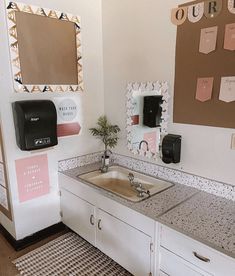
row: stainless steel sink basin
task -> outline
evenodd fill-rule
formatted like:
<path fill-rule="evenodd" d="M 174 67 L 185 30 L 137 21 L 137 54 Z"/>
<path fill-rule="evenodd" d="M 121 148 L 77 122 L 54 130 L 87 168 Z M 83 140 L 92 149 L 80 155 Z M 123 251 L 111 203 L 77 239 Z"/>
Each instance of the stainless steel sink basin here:
<path fill-rule="evenodd" d="M 130 170 L 119 166 L 111 166 L 108 172 L 102 174 L 99 170 L 81 175 L 77 176 L 80 178 L 108 191 L 118 195 L 124 198 L 134 202 L 138 202 L 150 196 L 147 195 L 147 194 L 142 197 L 138 197 L 138 192 L 132 187 L 128 178 L 128 174 L 131 173 L 135 176 L 134 181 L 141 183 L 143 188 L 149 191 L 149 195 L 151 196 L 164 190 L 174 185 L 175 184 L 164 181 L 139 173 Z"/>

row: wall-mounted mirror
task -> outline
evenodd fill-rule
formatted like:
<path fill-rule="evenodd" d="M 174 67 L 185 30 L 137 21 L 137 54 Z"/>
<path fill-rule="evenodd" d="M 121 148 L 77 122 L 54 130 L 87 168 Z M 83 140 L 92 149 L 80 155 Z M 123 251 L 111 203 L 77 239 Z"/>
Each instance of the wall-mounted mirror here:
<path fill-rule="evenodd" d="M 80 29 L 80 17 L 69 14 L 15 2 L 10 2 L 7 8 L 7 12 L 9 31 L 9 40 L 11 56 L 11 60 L 15 91 L 20 92 L 74 92 L 83 90 L 82 62 Z"/>
<path fill-rule="evenodd" d="M 168 108 L 169 95 L 168 90 L 168 82 L 155 81 L 157 82 L 137 83 L 129 83 L 127 87 L 127 101 L 126 105 L 127 109 L 127 142 L 128 148 L 132 153 L 151 158 L 157 158 L 159 155 L 159 148 L 161 141 L 161 136 L 167 134 Z"/>

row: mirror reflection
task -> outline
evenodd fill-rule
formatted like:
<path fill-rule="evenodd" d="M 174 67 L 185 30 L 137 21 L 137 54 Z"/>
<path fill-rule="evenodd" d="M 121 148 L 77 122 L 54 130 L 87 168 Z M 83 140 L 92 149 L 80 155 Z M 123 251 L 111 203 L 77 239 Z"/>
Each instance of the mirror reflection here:
<path fill-rule="evenodd" d="M 157 82 L 139 83 L 129 83 L 127 89 L 127 138 L 129 150 L 135 154 L 137 154 L 151 158 L 157 158 L 162 134 L 166 134 L 167 130 L 168 108 L 168 102 L 169 98 L 167 82 L 155 81 Z"/>

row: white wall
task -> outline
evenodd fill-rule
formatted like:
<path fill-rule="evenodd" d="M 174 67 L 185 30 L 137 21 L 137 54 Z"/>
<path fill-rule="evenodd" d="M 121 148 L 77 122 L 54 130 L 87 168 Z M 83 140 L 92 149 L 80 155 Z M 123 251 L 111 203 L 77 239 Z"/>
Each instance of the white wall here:
<path fill-rule="evenodd" d="M 104 79 L 105 101 L 105 111 L 109 118 L 120 126 L 122 130 L 125 128 L 125 92 L 126 84 L 131 81 L 167 80 L 170 84 L 171 95 L 173 96 L 175 57 L 176 27 L 170 22 L 170 13 L 172 8 L 189 1 L 169 0 L 127 0 L 123 1 L 117 0 L 103 0 L 103 37 L 104 59 Z M 231 134 L 235 133 L 234 129 L 215 128 L 211 127 L 179 124 L 173 124 L 172 120 L 173 106 L 173 99 L 171 99 L 171 120 L 169 126 L 169 133 L 181 134 L 183 138 L 182 145 L 182 159 L 179 165 L 168 165 L 168 166 L 198 175 L 225 182 L 235 185 L 235 172 L 234 168 L 235 160 L 235 151 L 230 149 L 231 141 Z M 130 155 L 126 147 L 126 132 L 122 131 L 122 138 L 116 151 L 123 154 Z M 160 160 L 158 164 L 163 164 Z"/>
<path fill-rule="evenodd" d="M 85 90 L 83 94 L 79 96 L 74 94 L 18 94 L 14 93 L 11 77 L 11 73 L 9 61 L 9 55 L 4 1 L 0 1 L 0 31 L 1 35 L 0 52 L 0 91 L 1 95 L 0 106 L 6 148 L 8 168 L 10 180 L 10 186 L 14 216 L 15 225 L 7 222 L 3 216 L 0 216 L 0 223 L 3 224 L 16 239 L 21 239 L 31 234 L 56 223 L 60 221 L 59 210 L 58 182 L 57 178 L 58 160 L 64 159 L 92 152 L 99 150 L 99 145 L 91 136 L 88 131 L 88 128 L 94 125 L 98 117 L 104 113 L 103 82 L 102 32 L 101 15 L 101 0 L 49 0 L 23 0 L 24 3 L 66 12 L 81 16 L 82 26 L 82 35 L 84 80 Z M 16 145 L 12 113 L 11 106 L 11 102 L 24 99 L 49 99 L 56 96 L 57 97 L 63 96 L 78 97 L 82 97 L 82 102 L 84 113 L 84 128 L 81 135 L 59 139 L 59 144 L 53 149 L 45 151 L 48 155 L 50 180 L 50 194 L 21 204 L 19 202 L 15 170 L 15 160 L 42 153 L 30 153 L 20 151 Z"/>

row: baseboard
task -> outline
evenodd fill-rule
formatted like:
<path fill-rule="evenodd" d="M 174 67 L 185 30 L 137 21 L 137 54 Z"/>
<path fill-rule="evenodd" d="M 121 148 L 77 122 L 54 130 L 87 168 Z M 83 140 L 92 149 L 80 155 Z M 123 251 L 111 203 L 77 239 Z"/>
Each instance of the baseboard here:
<path fill-rule="evenodd" d="M 16 251 L 22 250 L 23 249 L 42 240 L 62 231 L 66 229 L 66 227 L 61 221 L 60 223 L 53 225 L 36 233 L 35 233 L 32 235 L 20 240 L 16 240 L 1 224 L 0 227 L 0 232 L 6 239 Z"/>

